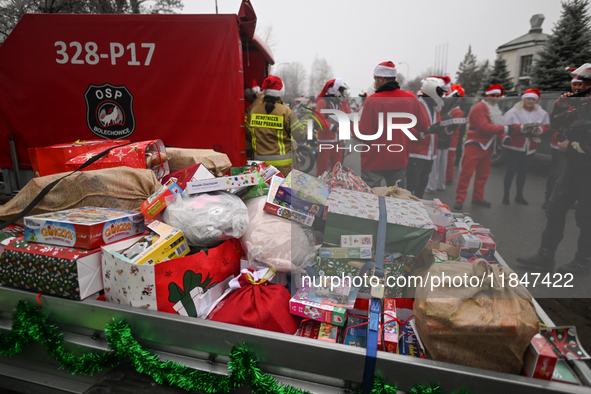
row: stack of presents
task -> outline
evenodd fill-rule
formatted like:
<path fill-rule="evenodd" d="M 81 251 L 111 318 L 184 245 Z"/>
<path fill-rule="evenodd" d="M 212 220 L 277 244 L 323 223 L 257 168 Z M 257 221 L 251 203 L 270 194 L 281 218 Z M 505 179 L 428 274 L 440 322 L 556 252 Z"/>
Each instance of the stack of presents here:
<path fill-rule="evenodd" d="M 121 198 L 105 198 L 99 206 L 81 206 L 85 201 L 74 201 L 64 210 L 43 209 L 23 217 L 23 226 L 13 225 L 0 231 L 0 281 L 5 285 L 75 300 L 91 299 L 262 329 L 333 343 L 337 346 L 376 347 L 380 351 L 413 357 L 427 358 L 578 385 L 582 384 L 567 360 L 589 358 L 579 343 L 574 327 L 541 327 L 530 295 L 522 288 L 498 282 L 459 285 L 431 280 L 442 276 L 492 278 L 510 270 L 495 261 L 496 244 L 490 230 L 466 216 L 452 213 L 441 200 L 421 200 L 383 188 L 371 189 L 355 174 L 339 164 L 319 179 L 294 169 L 287 177 L 265 162 L 250 162 L 242 167 L 233 167 L 221 152 L 165 148 L 161 140 L 130 144 L 126 141 L 89 141 L 32 150 L 31 157 L 40 180 L 76 169 L 103 150 L 109 153 L 83 170 L 93 179 L 123 166 L 134 168 L 156 179 L 133 209 L 121 209 Z M 379 305 L 377 344 L 369 334 L 370 305 Z M 0 218 L 5 219 L 10 203 L 0 209 Z M 59 185 L 45 197 L 51 201 L 51 193 L 63 193 Z"/>

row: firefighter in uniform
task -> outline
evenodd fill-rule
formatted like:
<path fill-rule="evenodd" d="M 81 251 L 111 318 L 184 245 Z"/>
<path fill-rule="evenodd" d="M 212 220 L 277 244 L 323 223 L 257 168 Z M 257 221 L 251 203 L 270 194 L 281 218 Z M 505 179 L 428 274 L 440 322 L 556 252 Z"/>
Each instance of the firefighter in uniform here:
<path fill-rule="evenodd" d="M 556 250 L 563 237 L 566 221 L 566 214 L 574 202 L 578 202 L 575 212 L 576 223 L 580 230 L 577 250 L 573 261 L 558 268 L 557 272 L 564 274 L 589 274 L 591 270 L 591 116 L 591 63 L 587 63 L 572 72 L 572 76 L 584 81 L 581 87 L 575 94 L 581 98 L 569 98 L 573 93 L 564 93 L 556 103 L 550 119 L 552 128 L 559 130 L 562 136 L 559 140 L 558 146 L 559 150 L 565 153 L 565 164 L 550 197 L 546 211 L 547 225 L 542 234 L 541 246 L 536 254 L 527 258 L 517 258 L 519 263 L 529 268 L 553 271 L 555 263 L 554 259 Z"/>
<path fill-rule="evenodd" d="M 274 165 L 285 177 L 291 172 L 292 166 L 291 131 L 292 116 L 291 111 L 282 101 L 285 90 L 282 80 L 275 76 L 269 76 L 264 81 L 261 87 L 261 91 L 264 97 L 258 104 L 253 105 L 247 116 L 247 124 L 250 129 L 250 139 L 254 152 L 254 159 L 264 161 L 269 165 Z"/>
<path fill-rule="evenodd" d="M 253 150 L 250 141 L 251 130 L 249 125 L 247 119 L 248 114 L 254 106 L 259 104 L 263 101 L 263 96 L 260 92 L 260 88 L 254 78 L 250 85 L 245 83 L 244 96 L 245 100 L 244 100 L 246 109 L 245 110 L 245 120 L 246 142 L 246 154 L 247 158 L 252 159 L 253 157 Z"/>

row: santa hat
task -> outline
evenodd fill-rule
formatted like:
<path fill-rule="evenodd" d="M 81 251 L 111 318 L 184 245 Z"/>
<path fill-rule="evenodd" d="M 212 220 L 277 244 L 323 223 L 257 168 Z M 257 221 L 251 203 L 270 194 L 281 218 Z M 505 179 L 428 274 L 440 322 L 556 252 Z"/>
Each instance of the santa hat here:
<path fill-rule="evenodd" d="M 586 63 L 581 66 L 575 70 L 571 72 L 571 77 L 576 77 L 580 80 L 591 80 L 591 63 Z"/>
<path fill-rule="evenodd" d="M 348 89 L 348 85 L 341 79 L 343 78 L 335 78 L 334 80 L 328 81 L 330 82 L 326 84 L 330 84 L 328 87 L 325 85 L 326 90 L 325 94 L 329 94 L 334 95 L 337 93 L 340 88 Z M 329 83 L 334 82 L 332 84 Z"/>
<path fill-rule="evenodd" d="M 269 75 L 264 81 L 261 87 L 261 91 L 265 96 L 278 97 L 283 97 L 285 90 L 284 84 L 280 78 L 275 76 Z"/>
<path fill-rule="evenodd" d="M 538 89 L 527 89 L 522 96 L 522 99 L 528 98 L 532 98 L 539 99 L 540 97 L 540 93 Z"/>
<path fill-rule="evenodd" d="M 260 88 L 258 85 L 258 84 L 254 78 L 251 83 L 252 84 L 249 84 L 245 83 L 245 88 L 244 92 L 245 96 L 254 95 L 252 94 L 258 93 L 260 92 Z"/>
<path fill-rule="evenodd" d="M 498 84 L 494 84 L 492 85 L 486 89 L 485 95 L 499 94 L 502 96 L 504 93 L 504 89 L 502 85 Z"/>
<path fill-rule="evenodd" d="M 427 78 L 435 78 L 440 79 L 443 83 L 442 82 L 442 87 L 446 89 L 449 89 L 451 85 L 451 78 L 448 76 L 430 76 Z"/>
<path fill-rule="evenodd" d="M 578 76 L 574 76 L 571 81 L 570 83 L 583 83 L 583 82 Z M 566 70 L 571 72 L 571 74 L 577 69 L 575 68 L 571 68 L 567 67 Z"/>
<path fill-rule="evenodd" d="M 386 61 L 379 64 L 378 64 L 374 70 L 374 74 L 372 74 L 376 77 L 395 78 L 397 75 L 397 70 L 395 67 L 394 63 L 390 61 Z"/>
<path fill-rule="evenodd" d="M 464 89 L 459 85 L 455 84 L 450 86 L 450 91 L 448 92 L 448 96 L 452 96 L 453 95 L 457 92 L 460 97 L 463 97 L 465 93 Z"/>

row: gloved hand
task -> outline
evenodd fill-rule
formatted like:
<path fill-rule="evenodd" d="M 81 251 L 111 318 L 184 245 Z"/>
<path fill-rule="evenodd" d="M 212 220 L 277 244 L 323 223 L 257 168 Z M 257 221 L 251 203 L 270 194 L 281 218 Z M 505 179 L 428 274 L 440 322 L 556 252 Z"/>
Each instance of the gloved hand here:
<path fill-rule="evenodd" d="M 508 146 L 510 145 L 512 141 L 511 137 L 507 135 L 507 136 L 504 137 L 502 141 L 502 145 L 504 146 Z"/>
<path fill-rule="evenodd" d="M 436 122 L 428 128 L 428 130 L 424 133 L 429 134 L 434 134 L 439 132 L 445 127 L 440 125 L 440 122 Z"/>

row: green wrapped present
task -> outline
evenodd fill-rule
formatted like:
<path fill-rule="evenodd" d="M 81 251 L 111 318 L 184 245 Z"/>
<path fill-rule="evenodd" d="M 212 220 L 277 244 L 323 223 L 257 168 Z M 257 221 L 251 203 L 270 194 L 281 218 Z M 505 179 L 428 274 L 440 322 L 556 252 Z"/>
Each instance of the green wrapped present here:
<path fill-rule="evenodd" d="M 335 245 L 340 245 L 342 235 L 370 234 L 377 240 L 379 217 L 379 204 L 377 195 L 349 190 L 341 189 L 333 189 L 330 193 L 326 204 L 328 213 L 327 214 L 323 242 Z M 406 255 L 419 255 L 429 241 L 435 227 L 422 203 L 413 201 L 389 197 L 385 197 L 387 216 L 387 223 L 385 249 L 391 252 L 396 252 Z"/>

